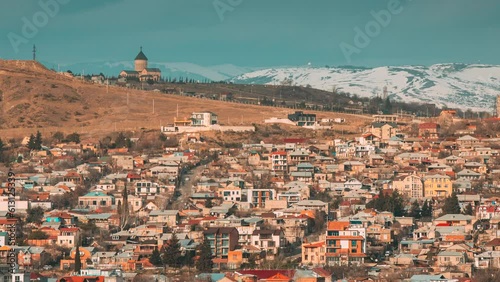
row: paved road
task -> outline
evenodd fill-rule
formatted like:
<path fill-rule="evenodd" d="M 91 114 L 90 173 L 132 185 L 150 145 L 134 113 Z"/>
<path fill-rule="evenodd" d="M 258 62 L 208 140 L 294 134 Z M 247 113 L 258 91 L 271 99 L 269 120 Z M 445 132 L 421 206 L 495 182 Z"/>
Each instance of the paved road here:
<path fill-rule="evenodd" d="M 182 176 L 181 184 L 178 190 L 180 192 L 180 196 L 170 205 L 170 209 L 182 209 L 185 203 L 188 202 L 190 196 L 195 192 L 195 188 L 193 188 L 197 181 L 199 179 L 204 168 L 204 165 L 201 165 L 194 168 Z M 189 180 L 185 181 L 186 177 L 190 178 Z"/>

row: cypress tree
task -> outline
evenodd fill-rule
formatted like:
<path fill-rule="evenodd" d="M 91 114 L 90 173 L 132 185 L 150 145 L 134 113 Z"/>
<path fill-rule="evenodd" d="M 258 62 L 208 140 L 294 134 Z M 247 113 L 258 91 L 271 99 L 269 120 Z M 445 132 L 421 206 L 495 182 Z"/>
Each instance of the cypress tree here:
<path fill-rule="evenodd" d="M 75 252 L 75 256 L 74 271 L 75 272 L 78 274 L 80 273 L 81 267 L 81 259 L 79 247 L 79 244 L 77 244 Z"/>
<path fill-rule="evenodd" d="M 196 262 L 196 267 L 198 271 L 205 273 L 211 273 L 212 271 L 213 264 L 212 257 L 212 253 L 210 245 L 207 239 L 205 238 L 203 242 L 199 247 L 198 249 L 199 253 L 199 257 L 197 261 Z"/>

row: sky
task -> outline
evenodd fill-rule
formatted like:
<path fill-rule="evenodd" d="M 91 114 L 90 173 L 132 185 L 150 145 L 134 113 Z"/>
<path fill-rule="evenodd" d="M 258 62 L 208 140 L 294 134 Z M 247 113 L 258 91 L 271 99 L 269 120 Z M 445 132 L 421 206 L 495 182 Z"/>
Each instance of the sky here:
<path fill-rule="evenodd" d="M 225 64 L 250 67 L 293 66 L 304 66 L 308 64 L 315 66 L 337 66 L 352 65 L 368 67 L 394 65 L 429 65 L 439 63 L 469 63 L 500 64 L 500 3 L 495 0 L 256 0 L 35 0 L 17 1 L 1 0 L 0 5 L 0 59 L 30 59 L 33 44 L 37 45 L 37 59 L 62 64 L 133 60 L 141 45 L 151 62 L 188 62 L 206 66 Z"/>

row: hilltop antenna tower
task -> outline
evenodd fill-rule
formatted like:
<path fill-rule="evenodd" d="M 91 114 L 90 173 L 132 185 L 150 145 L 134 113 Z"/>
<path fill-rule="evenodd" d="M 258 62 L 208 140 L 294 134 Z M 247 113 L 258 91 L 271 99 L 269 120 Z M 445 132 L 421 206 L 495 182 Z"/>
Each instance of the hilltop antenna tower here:
<path fill-rule="evenodd" d="M 33 47 L 33 51 L 32 49 L 33 55 L 33 61 L 36 61 L 36 47 L 34 43 Z"/>

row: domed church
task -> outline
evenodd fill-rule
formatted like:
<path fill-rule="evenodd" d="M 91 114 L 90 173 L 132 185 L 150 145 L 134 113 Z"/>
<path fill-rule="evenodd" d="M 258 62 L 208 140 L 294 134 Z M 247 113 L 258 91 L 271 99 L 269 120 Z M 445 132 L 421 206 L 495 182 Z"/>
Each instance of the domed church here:
<path fill-rule="evenodd" d="M 161 70 L 158 68 L 148 68 L 148 59 L 143 52 L 140 46 L 140 51 L 135 58 L 134 63 L 134 70 L 122 70 L 120 73 L 120 77 L 131 78 L 135 78 L 141 81 L 148 81 L 150 80 L 155 81 L 159 81 L 161 76 Z"/>

